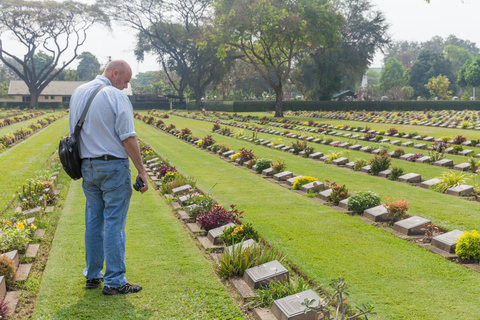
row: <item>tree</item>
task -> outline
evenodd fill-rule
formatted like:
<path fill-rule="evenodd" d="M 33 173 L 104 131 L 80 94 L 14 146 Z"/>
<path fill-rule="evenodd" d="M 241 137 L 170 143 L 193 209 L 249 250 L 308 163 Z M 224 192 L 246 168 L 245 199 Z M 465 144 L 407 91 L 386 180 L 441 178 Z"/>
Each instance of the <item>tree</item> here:
<path fill-rule="evenodd" d="M 449 79 L 445 76 L 439 75 L 440 76 L 430 78 L 428 82 L 425 86 L 429 91 L 432 96 L 435 96 L 443 100 L 450 100 L 451 98 L 452 91 L 448 90 L 450 83 Z"/>
<path fill-rule="evenodd" d="M 373 69 L 368 69 L 366 73 L 368 81 L 368 84 L 374 85 L 378 85 L 380 82 L 380 78 L 381 74 L 375 70 Z"/>
<path fill-rule="evenodd" d="M 145 52 L 150 52 L 158 56 L 158 60 L 172 85 L 179 96 L 183 96 L 188 85 L 193 90 L 196 101 L 196 108 L 199 109 L 200 98 L 204 95 L 206 87 L 211 83 L 221 78 L 228 68 L 229 58 L 222 62 L 217 56 L 216 47 L 214 43 L 204 35 L 209 26 L 207 22 L 211 11 L 210 0 L 173 1 L 167 2 L 160 0 L 99 0 L 100 5 L 116 20 L 126 24 L 138 31 L 136 54 L 138 60 L 143 60 Z M 179 81 L 173 81 L 172 72 L 180 77 Z"/>
<path fill-rule="evenodd" d="M 258 72 L 270 85 L 276 95 L 275 116 L 279 117 L 283 116 L 283 88 L 285 80 L 289 77 L 294 61 L 301 53 L 323 47 L 330 47 L 338 43 L 339 37 L 338 31 L 342 19 L 328 0 L 302 0 L 294 1 L 272 0 L 216 0 L 214 4 L 215 10 L 215 38 L 222 43 L 218 51 L 222 57 L 230 50 L 238 50 L 243 55 L 243 59 L 253 65 Z M 273 72 L 274 78 L 270 77 Z"/>
<path fill-rule="evenodd" d="M 370 0 L 343 0 L 338 3 L 338 10 L 346 18 L 340 29 L 341 37 L 341 45 L 336 48 L 320 48 L 310 57 L 302 59 L 301 70 L 305 73 L 304 76 L 308 78 L 306 82 L 308 91 L 307 95 L 313 98 L 323 100 L 330 100 L 332 94 L 342 89 L 350 89 L 355 91 L 355 87 L 367 70 L 373 59 L 376 50 L 382 50 L 391 41 L 387 33 L 388 26 L 382 12 L 375 10 Z"/>
<path fill-rule="evenodd" d="M 474 59 L 466 61 L 462 68 L 460 70 L 458 75 L 457 84 L 462 87 L 470 86 L 475 87 L 480 86 L 480 55 L 476 55 L 478 56 Z"/>
<path fill-rule="evenodd" d="M 459 47 L 454 45 L 446 45 L 444 49 L 445 57 L 451 62 L 452 70 L 453 74 L 458 74 L 459 71 L 465 63 L 467 61 L 473 59 L 473 58 L 470 52 L 465 49 Z"/>
<path fill-rule="evenodd" d="M 406 81 L 404 76 L 405 70 L 402 64 L 398 60 L 394 58 L 390 58 L 386 63 L 382 71 L 380 78 L 380 89 L 385 93 L 391 89 L 396 87 L 401 89 L 405 85 Z"/>
<path fill-rule="evenodd" d="M 101 65 L 97 59 L 92 53 L 88 52 L 83 52 L 76 58 L 80 61 L 77 67 L 77 71 L 79 79 L 83 81 L 89 81 L 95 78 L 95 76 L 99 74 Z"/>
<path fill-rule="evenodd" d="M 78 55 L 77 50 L 86 41 L 86 32 L 93 24 L 102 23 L 108 26 L 108 19 L 97 7 L 71 1 L 59 3 L 51 1 L 43 2 L 16 0 L 5 0 L 0 2 L 0 30 L 2 39 L 8 36 L 13 36 L 24 48 L 23 54 L 15 55 L 0 42 L 0 60 L 20 77 L 27 85 L 30 95 L 30 107 L 35 109 L 38 105 L 38 98 L 43 89 L 69 65 Z M 33 58 L 38 54 L 42 55 L 39 49 L 45 50 L 44 55 L 48 57 L 40 63 Z M 10 62 L 16 61 L 16 66 Z M 62 57 L 67 61 L 60 61 Z"/>
<path fill-rule="evenodd" d="M 431 77 L 436 77 L 441 74 L 445 75 L 448 79 L 457 80 L 451 70 L 451 62 L 445 58 L 443 54 L 435 54 L 428 51 L 422 51 L 419 55 L 417 60 L 407 72 L 408 84 L 415 89 L 415 96 L 423 96 L 429 98 L 430 96 L 430 92 L 425 86 Z M 455 91 L 455 87 L 450 82 L 450 90 Z"/>

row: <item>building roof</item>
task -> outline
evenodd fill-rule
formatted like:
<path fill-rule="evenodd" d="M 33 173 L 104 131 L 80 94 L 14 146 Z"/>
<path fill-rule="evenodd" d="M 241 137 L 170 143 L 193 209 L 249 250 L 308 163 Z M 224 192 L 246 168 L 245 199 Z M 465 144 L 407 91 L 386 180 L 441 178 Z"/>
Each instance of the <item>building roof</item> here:
<path fill-rule="evenodd" d="M 86 81 L 52 81 L 45 88 L 40 95 L 43 96 L 47 95 L 58 96 L 71 96 L 74 90 L 81 85 L 88 82 Z M 11 95 L 30 95 L 28 88 L 24 81 L 12 80 L 9 87 L 8 94 Z M 128 96 L 132 95 L 131 85 L 129 84 L 128 88 L 123 90 Z"/>

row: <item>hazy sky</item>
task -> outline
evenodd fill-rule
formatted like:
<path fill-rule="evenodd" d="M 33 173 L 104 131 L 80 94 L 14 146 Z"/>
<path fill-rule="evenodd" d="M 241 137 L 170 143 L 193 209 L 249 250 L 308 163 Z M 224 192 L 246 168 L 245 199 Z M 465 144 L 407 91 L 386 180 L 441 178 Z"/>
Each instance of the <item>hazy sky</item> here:
<path fill-rule="evenodd" d="M 426 41 L 437 35 L 444 37 L 453 34 L 460 38 L 476 42 L 480 48 L 480 33 L 478 29 L 478 16 L 480 12 L 480 0 L 432 0 L 429 5 L 423 0 L 371 0 L 385 15 L 390 26 L 390 33 L 393 40 Z M 159 70 L 159 66 L 154 57 L 148 55 L 143 63 L 136 62 L 133 52 L 135 45 L 135 32 L 128 27 L 114 26 L 113 32 L 98 28 L 91 29 L 85 45 L 80 48 L 80 52 L 89 51 L 96 55 L 101 64 L 105 64 L 110 56 L 114 59 L 125 59 L 131 64 L 134 75 L 138 73 L 153 70 Z M 380 67 L 382 63 L 382 55 L 378 53 L 371 67 Z M 3 36 L 4 46 L 17 46 L 11 41 L 5 41 Z M 94 3 L 94 0 L 79 0 L 85 3 Z M 72 64 L 68 68 L 75 68 L 77 64 Z"/>

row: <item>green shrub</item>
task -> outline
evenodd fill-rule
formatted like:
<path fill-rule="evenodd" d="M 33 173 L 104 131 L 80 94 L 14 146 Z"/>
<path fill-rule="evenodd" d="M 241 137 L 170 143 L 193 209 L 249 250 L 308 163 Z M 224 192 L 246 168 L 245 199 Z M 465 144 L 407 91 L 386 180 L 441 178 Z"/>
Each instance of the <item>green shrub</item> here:
<path fill-rule="evenodd" d="M 470 232 L 463 232 L 463 234 L 456 239 L 456 243 L 457 241 L 455 252 L 459 258 L 466 260 L 480 260 L 480 234 L 477 230 L 473 230 Z"/>
<path fill-rule="evenodd" d="M 333 139 L 331 138 L 327 138 L 325 141 L 325 145 L 328 145 L 333 142 Z"/>
<path fill-rule="evenodd" d="M 258 243 L 245 248 L 243 248 L 243 241 L 233 246 L 232 250 L 225 250 L 219 257 L 219 264 L 216 269 L 219 275 L 225 278 L 236 276 L 242 277 L 246 269 L 248 269 L 275 260 L 279 261 L 281 263 L 285 258 L 283 254 L 274 248 L 270 248 L 266 245 L 262 243 Z"/>
<path fill-rule="evenodd" d="M 295 179 L 293 184 L 292 187 L 293 190 L 300 190 L 302 186 L 308 184 L 312 182 L 317 181 L 317 179 L 313 177 L 309 176 L 301 176 Z"/>
<path fill-rule="evenodd" d="M 391 173 L 388 177 L 389 180 L 395 181 L 399 180 L 397 179 L 404 174 L 404 170 L 401 168 L 397 167 L 393 167 Z"/>
<path fill-rule="evenodd" d="M 367 209 L 380 205 L 381 201 L 379 195 L 373 192 L 369 191 L 360 191 L 355 193 L 349 198 L 348 203 L 348 210 L 352 211 L 359 214 L 363 213 Z"/>
<path fill-rule="evenodd" d="M 0 252 L 3 253 L 15 250 L 24 251 L 28 242 L 30 241 L 29 236 L 29 229 L 25 228 L 8 228 L 4 230 L 3 229 L 0 235 Z"/>
<path fill-rule="evenodd" d="M 256 161 L 255 171 L 258 173 L 262 173 L 262 171 L 268 168 L 270 168 L 272 161 L 273 160 L 265 158 L 261 158 Z"/>
<path fill-rule="evenodd" d="M 295 277 L 290 281 L 280 282 L 274 281 L 269 283 L 269 286 L 265 288 L 261 288 L 255 291 L 255 295 L 247 304 L 248 307 L 255 308 L 269 308 L 273 305 L 273 301 L 301 292 L 311 289 L 311 286 L 301 277 Z"/>
<path fill-rule="evenodd" d="M 391 162 L 391 158 L 386 154 L 384 154 L 380 156 L 375 155 L 371 160 L 370 162 L 371 168 L 371 173 L 374 175 L 378 175 L 379 172 L 386 170 L 390 167 Z"/>
<path fill-rule="evenodd" d="M 270 166 L 273 170 L 275 174 L 278 173 L 285 171 L 287 167 L 287 164 L 285 160 L 281 158 L 279 158 L 276 162 L 272 162 L 270 165 Z"/>
<path fill-rule="evenodd" d="M 251 223 L 246 223 L 241 225 L 233 226 L 228 227 L 223 230 L 223 234 L 219 238 L 227 245 L 232 245 L 240 242 L 245 239 L 245 240 L 252 239 L 257 242 L 259 239 L 258 231 L 254 230 Z"/>
<path fill-rule="evenodd" d="M 354 159 L 354 163 L 353 170 L 356 171 L 360 171 L 362 167 L 366 166 L 367 164 L 366 160 L 362 159 L 356 159 L 355 161 Z"/>
<path fill-rule="evenodd" d="M 466 178 L 464 173 L 458 173 L 458 174 L 452 171 L 448 172 L 444 172 L 440 178 L 439 178 L 441 181 L 434 185 L 433 189 L 439 192 L 444 193 L 448 190 L 447 189 L 455 187 L 465 183 L 465 181 L 469 179 L 467 178 Z"/>
<path fill-rule="evenodd" d="M 462 145 L 454 145 L 453 147 L 453 151 L 452 151 L 455 155 L 464 150 Z"/>

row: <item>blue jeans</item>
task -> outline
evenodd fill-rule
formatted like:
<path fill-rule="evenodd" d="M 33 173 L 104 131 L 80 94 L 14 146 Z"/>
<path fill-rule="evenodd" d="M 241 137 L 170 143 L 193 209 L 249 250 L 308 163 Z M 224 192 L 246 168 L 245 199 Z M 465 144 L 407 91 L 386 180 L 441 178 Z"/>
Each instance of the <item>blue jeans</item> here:
<path fill-rule="evenodd" d="M 83 271 L 83 275 L 87 278 L 104 278 L 106 286 L 119 288 L 127 283 L 125 276 L 126 269 L 125 262 L 125 227 L 127 214 L 132 193 L 131 174 L 128 160 L 118 160 L 108 161 L 83 159 L 82 163 L 83 189 L 86 197 L 85 218 L 85 239 L 86 267 Z M 104 277 L 102 273 L 104 263 L 106 267 Z"/>

